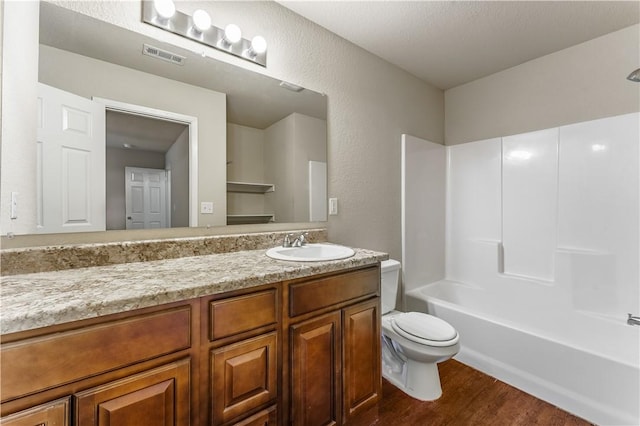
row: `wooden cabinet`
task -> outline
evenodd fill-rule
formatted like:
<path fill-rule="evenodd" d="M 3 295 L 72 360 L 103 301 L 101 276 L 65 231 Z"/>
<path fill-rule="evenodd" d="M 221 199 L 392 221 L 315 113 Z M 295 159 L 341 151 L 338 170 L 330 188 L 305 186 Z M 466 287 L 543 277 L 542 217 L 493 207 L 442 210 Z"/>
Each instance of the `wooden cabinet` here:
<path fill-rule="evenodd" d="M 361 410 L 369 407 L 381 397 L 381 372 L 380 347 L 381 343 L 380 328 L 380 307 L 377 298 L 369 301 L 352 306 L 343 309 L 344 364 L 343 369 L 344 407 L 345 421 Z"/>
<path fill-rule="evenodd" d="M 285 283 L 288 336 L 288 380 L 289 420 L 290 424 L 307 426 L 336 425 L 347 423 L 352 415 L 375 404 L 381 396 L 380 328 L 379 305 L 379 268 L 374 267 L 316 278 Z"/>
<path fill-rule="evenodd" d="M 0 419 L 0 425 L 5 426 L 69 426 L 69 397 L 47 403 L 9 415 Z"/>
<path fill-rule="evenodd" d="M 241 294 L 217 296 L 207 301 L 208 311 L 202 314 L 209 316 L 203 336 L 208 342 L 208 386 L 207 399 L 209 415 L 208 424 L 218 425 L 234 423 L 243 424 L 248 415 L 255 414 L 249 424 L 273 424 L 277 421 L 275 410 L 263 411 L 258 415 L 256 411 L 275 405 L 278 400 L 280 361 L 280 284 Z"/>
<path fill-rule="evenodd" d="M 350 416 L 378 401 L 381 389 L 380 361 L 379 266 L 353 270 L 282 282 L 179 302 L 2 336 L 0 347 L 0 396 L 0 426 L 155 426 L 212 425 L 216 426 L 339 425 L 349 421 Z"/>
<path fill-rule="evenodd" d="M 189 396 L 190 370 L 190 362 L 187 358 L 179 361 L 78 393 L 74 396 L 76 413 L 75 417 L 77 426 L 121 426 L 162 425 L 186 426 L 190 424 L 189 414 L 190 410 Z"/>
<path fill-rule="evenodd" d="M 70 324 L 42 330 L 40 335 L 30 338 L 7 342 L 3 339 L 1 350 L 2 361 L 0 365 L 1 383 L 1 392 L 3 400 L 25 395 L 66 383 L 76 381 L 131 365 L 138 362 L 191 348 L 191 305 L 182 305 L 177 307 L 111 316 L 100 321 L 90 321 L 84 326 Z"/>
<path fill-rule="evenodd" d="M 213 300 L 209 302 L 209 316 L 208 339 L 213 341 L 240 335 L 265 328 L 274 328 L 278 322 L 279 292 L 277 287 L 272 287 L 264 290 L 236 296 Z"/>
<path fill-rule="evenodd" d="M 225 423 L 269 402 L 274 403 L 277 397 L 277 333 L 273 332 L 266 335 L 244 341 L 214 350 L 211 355 L 212 411 L 212 424 L 217 425 Z"/>
<path fill-rule="evenodd" d="M 193 350 L 198 337 L 192 334 L 197 301 L 188 301 L 49 327 L 5 336 L 0 347 L 1 366 L 2 424 L 19 425 L 34 425 L 155 425 L 160 424 L 178 426 L 191 424 L 191 406 L 194 381 L 193 363 L 197 363 L 197 353 Z M 39 406 L 46 400 L 62 402 Z M 29 414 L 28 420 L 13 420 L 14 418 L 25 419 L 24 414 Z M 67 409 L 70 400 L 73 410 Z"/>
<path fill-rule="evenodd" d="M 291 338 L 290 342 L 291 352 L 290 364 L 291 374 L 291 424 L 311 426 L 316 425 L 333 425 L 338 424 L 341 415 L 339 374 L 341 369 L 340 345 L 341 339 L 341 319 L 339 311 L 328 314 L 299 323 L 291 326 L 290 332 Z"/>
<path fill-rule="evenodd" d="M 233 426 L 273 426 L 277 425 L 277 410 L 275 405 L 274 405 L 251 416 L 239 422 L 233 424 Z"/>

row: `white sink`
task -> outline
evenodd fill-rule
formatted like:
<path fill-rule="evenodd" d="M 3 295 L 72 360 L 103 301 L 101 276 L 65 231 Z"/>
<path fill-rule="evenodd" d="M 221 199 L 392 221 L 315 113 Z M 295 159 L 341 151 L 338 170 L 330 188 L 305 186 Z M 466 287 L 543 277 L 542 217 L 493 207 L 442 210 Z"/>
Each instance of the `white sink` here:
<path fill-rule="evenodd" d="M 266 255 L 271 258 L 279 260 L 296 261 L 308 262 L 337 260 L 347 258 L 352 256 L 356 253 L 351 248 L 339 245 L 319 243 L 312 243 L 299 247 L 275 247 L 267 250 Z"/>

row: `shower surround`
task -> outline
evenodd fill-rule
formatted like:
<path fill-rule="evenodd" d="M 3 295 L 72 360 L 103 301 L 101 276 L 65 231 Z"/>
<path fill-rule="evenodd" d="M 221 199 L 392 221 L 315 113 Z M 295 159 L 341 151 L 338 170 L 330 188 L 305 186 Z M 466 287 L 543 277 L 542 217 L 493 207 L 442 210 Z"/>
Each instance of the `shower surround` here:
<path fill-rule="evenodd" d="M 456 358 L 591 421 L 601 424 L 640 424 L 640 328 L 626 324 L 627 313 L 640 314 L 640 276 L 639 271 L 640 201 L 640 114 L 634 113 L 521 134 L 446 147 L 404 135 L 403 154 L 403 259 L 407 309 L 431 312 L 451 323 L 461 334 L 461 352 Z M 410 182 L 437 182 L 443 189 L 425 191 Z M 433 258 L 444 257 L 440 265 L 429 265 Z"/>

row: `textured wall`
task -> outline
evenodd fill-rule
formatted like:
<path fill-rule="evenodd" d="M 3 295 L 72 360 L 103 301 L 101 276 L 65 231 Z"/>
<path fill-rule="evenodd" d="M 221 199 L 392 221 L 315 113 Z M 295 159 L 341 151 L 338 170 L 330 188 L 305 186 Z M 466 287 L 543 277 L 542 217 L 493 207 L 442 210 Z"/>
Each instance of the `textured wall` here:
<path fill-rule="evenodd" d="M 0 232 L 4 235 L 11 233 L 18 234 L 33 231 L 36 226 L 36 199 L 27 195 L 36 193 L 36 180 L 30 172 L 36 168 L 36 146 L 33 142 L 37 138 L 35 118 L 37 114 L 37 80 L 38 64 L 37 60 L 38 34 L 29 24 L 38 14 L 38 3 L 2 2 L 3 15 L 2 28 L 2 131 L 1 156 L 3 164 L 0 168 L 1 195 Z M 18 218 L 10 220 L 10 208 L 11 192 L 18 192 Z M 24 171 L 13 172 L 5 165 L 8 158 L 21 159 Z M 6 143 L 12 139 L 17 143 Z"/>
<path fill-rule="evenodd" d="M 444 144 L 444 92 L 422 82 L 416 78 L 299 16 L 274 2 L 179 2 L 178 9 L 190 13 L 199 8 L 204 8 L 211 14 L 214 25 L 223 26 L 230 22 L 238 24 L 247 38 L 261 33 L 269 43 L 268 66 L 264 69 L 211 49 L 207 53 L 216 58 L 325 93 L 328 101 L 328 152 L 329 196 L 340 198 L 339 216 L 331 216 L 328 224 L 330 241 L 390 252 L 393 257 L 400 258 L 400 134 L 406 133 Z M 140 23 L 140 4 L 136 2 L 72 2 L 64 6 L 135 31 L 147 34 L 186 48 L 194 47 L 191 41 Z"/>
<path fill-rule="evenodd" d="M 640 25 L 635 25 L 554 53 L 472 82 L 445 91 L 445 122 L 446 144 L 451 145 L 520 133 L 633 112 L 640 110 L 640 84 L 626 80 L 626 76 L 640 65 Z"/>

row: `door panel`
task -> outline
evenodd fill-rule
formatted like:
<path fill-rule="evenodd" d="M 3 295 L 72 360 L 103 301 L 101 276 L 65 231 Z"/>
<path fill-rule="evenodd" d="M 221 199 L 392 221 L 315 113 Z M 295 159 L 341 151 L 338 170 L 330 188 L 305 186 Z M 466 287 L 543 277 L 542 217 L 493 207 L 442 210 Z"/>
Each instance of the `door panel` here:
<path fill-rule="evenodd" d="M 91 181 L 90 171 L 91 153 L 87 151 L 69 148 L 62 148 L 62 175 L 62 219 L 64 224 L 80 224 L 85 223 L 90 215 L 90 185 L 87 184 Z"/>
<path fill-rule="evenodd" d="M 275 332 L 215 350 L 211 353 L 211 366 L 212 424 L 217 425 L 227 422 L 247 412 L 271 401 L 275 401 L 277 396 L 277 336 Z"/>
<path fill-rule="evenodd" d="M 187 358 L 164 366 L 110 383 L 79 393 L 75 396 L 76 402 L 76 420 L 78 426 L 184 426 L 189 425 L 190 407 L 190 362 Z"/>
<path fill-rule="evenodd" d="M 344 382 L 345 420 L 348 421 L 349 417 L 368 408 L 377 402 L 381 396 L 381 358 L 380 349 L 381 339 L 380 328 L 379 299 L 370 301 L 346 308 L 343 312 L 344 340 Z"/>
<path fill-rule="evenodd" d="M 297 324 L 291 327 L 291 393 L 292 397 L 291 410 L 291 424 L 309 426 L 332 425 L 339 424 L 341 410 L 340 406 L 341 396 L 339 378 L 339 374 L 341 370 L 340 353 L 340 328 L 341 316 L 339 311 Z"/>
<path fill-rule="evenodd" d="M 125 197 L 126 229 L 139 229 L 162 228 L 168 227 L 167 213 L 170 202 L 168 198 L 167 183 L 167 170 L 131 167 L 125 167 Z"/>
<path fill-rule="evenodd" d="M 105 197 L 105 107 L 97 102 L 39 83 L 37 147 L 37 202 L 38 218 L 37 232 L 44 233 L 101 231 L 106 229 Z"/>
<path fill-rule="evenodd" d="M 5 426 L 69 426 L 69 397 L 44 404 L 4 417 L 0 421 L 0 425 Z"/>

